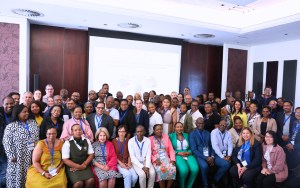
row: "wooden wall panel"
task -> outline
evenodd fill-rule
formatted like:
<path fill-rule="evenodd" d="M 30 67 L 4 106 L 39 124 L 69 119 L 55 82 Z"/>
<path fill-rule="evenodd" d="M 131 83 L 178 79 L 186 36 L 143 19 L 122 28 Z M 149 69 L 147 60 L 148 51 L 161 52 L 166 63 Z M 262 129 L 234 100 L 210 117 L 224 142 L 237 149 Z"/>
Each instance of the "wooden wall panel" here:
<path fill-rule="evenodd" d="M 253 64 L 253 84 L 252 89 L 253 87 L 253 92 L 257 95 L 261 94 L 262 92 L 263 94 L 263 78 L 264 66 L 264 62 L 256 62 L 254 63 Z"/>
<path fill-rule="evenodd" d="M 228 53 L 228 67 L 227 86 L 227 90 L 228 90 L 232 91 L 233 95 L 234 96 L 235 91 L 240 91 L 241 93 L 241 99 L 245 101 L 245 89 L 247 65 L 247 50 L 233 49 L 229 48 Z"/>
<path fill-rule="evenodd" d="M 207 73 L 209 76 L 207 82 L 207 94 L 208 92 L 212 92 L 214 93 L 216 97 L 221 97 L 221 87 L 222 69 L 223 49 L 223 47 L 221 46 L 208 46 L 208 62 Z"/>
<path fill-rule="evenodd" d="M 272 89 L 272 95 L 276 96 L 277 92 L 277 85 L 278 69 L 278 61 L 270 61 L 272 62 L 267 62 L 266 79 L 266 86 L 270 86 Z"/>

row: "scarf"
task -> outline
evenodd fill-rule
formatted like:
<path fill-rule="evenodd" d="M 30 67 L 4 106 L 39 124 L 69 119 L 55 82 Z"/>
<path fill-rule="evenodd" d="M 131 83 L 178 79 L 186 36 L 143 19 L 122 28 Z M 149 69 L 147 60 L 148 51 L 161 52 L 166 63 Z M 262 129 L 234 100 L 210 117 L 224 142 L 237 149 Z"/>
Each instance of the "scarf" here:
<path fill-rule="evenodd" d="M 83 141 L 81 137 L 78 139 L 74 138 L 74 140 L 78 146 L 79 145 L 81 148 L 83 145 Z"/>

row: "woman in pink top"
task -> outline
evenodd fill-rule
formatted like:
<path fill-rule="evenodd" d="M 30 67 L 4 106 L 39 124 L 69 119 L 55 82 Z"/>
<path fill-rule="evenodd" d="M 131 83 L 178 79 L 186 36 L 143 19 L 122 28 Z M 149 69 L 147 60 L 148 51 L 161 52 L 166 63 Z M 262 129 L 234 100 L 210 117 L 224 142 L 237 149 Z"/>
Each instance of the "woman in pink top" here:
<path fill-rule="evenodd" d="M 286 155 L 283 149 L 278 145 L 277 144 L 277 137 L 275 132 L 270 130 L 266 132 L 265 138 L 265 142 L 263 145 L 262 167 L 263 168 L 260 174 L 258 175 L 257 180 L 258 188 L 273 188 L 273 184 L 277 182 L 282 182 L 287 179 L 288 175 L 288 168 L 286 162 Z"/>
<path fill-rule="evenodd" d="M 64 123 L 63 128 L 62 134 L 61 135 L 60 140 L 64 142 L 72 137 L 72 133 L 71 129 L 72 125 L 77 124 L 81 125 L 83 132 L 84 133 L 80 136 L 87 138 L 88 139 L 93 143 L 93 141 L 94 137 L 91 129 L 89 124 L 87 120 L 82 119 L 82 108 L 79 106 L 78 106 L 74 108 L 73 117 Z"/>
<path fill-rule="evenodd" d="M 160 124 L 156 124 L 153 129 L 153 136 L 149 137 L 149 138 L 151 142 L 151 160 L 156 173 L 156 182 L 159 182 L 160 187 L 165 187 L 170 188 L 176 178 L 176 169 L 175 162 L 176 160 L 175 155 L 175 150 L 174 152 L 173 146 L 168 136 L 169 135 L 163 135 L 162 132 L 162 125 Z"/>

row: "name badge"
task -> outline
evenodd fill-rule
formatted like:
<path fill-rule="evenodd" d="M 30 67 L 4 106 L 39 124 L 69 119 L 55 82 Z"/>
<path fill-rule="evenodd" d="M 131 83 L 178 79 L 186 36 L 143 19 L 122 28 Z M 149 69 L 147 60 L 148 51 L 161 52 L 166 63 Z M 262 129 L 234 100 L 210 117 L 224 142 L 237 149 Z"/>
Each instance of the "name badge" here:
<path fill-rule="evenodd" d="M 159 153 L 160 159 L 165 159 L 165 153 L 163 149 L 159 149 Z"/>
<path fill-rule="evenodd" d="M 49 166 L 48 169 L 49 173 L 53 176 L 56 176 L 57 175 L 55 166 L 53 165 Z"/>
<path fill-rule="evenodd" d="M 208 147 L 203 147 L 203 155 L 207 157 L 209 156 Z"/>
<path fill-rule="evenodd" d="M 227 151 L 225 150 L 224 149 L 222 153 L 225 157 L 227 155 Z"/>
<path fill-rule="evenodd" d="M 34 142 L 28 142 L 27 147 L 29 151 L 33 150 L 35 145 L 34 146 Z"/>
<path fill-rule="evenodd" d="M 69 116 L 67 115 L 63 115 L 63 119 L 65 123 L 67 120 L 69 120 Z"/>
<path fill-rule="evenodd" d="M 244 166 L 245 168 L 248 164 L 246 160 L 242 161 L 243 168 Z"/>
<path fill-rule="evenodd" d="M 294 145 L 294 141 L 291 141 L 291 144 Z"/>
<path fill-rule="evenodd" d="M 183 157 L 184 160 L 188 160 L 188 158 L 187 157 Z"/>
<path fill-rule="evenodd" d="M 141 164 L 143 164 L 143 161 L 140 161 Z"/>

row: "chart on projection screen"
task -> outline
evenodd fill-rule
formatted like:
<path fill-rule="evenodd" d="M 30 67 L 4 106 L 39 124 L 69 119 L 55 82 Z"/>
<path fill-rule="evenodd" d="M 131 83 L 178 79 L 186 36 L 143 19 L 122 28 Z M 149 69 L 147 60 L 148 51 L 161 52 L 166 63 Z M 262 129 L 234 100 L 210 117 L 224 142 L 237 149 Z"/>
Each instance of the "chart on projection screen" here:
<path fill-rule="evenodd" d="M 98 37 L 90 37 L 89 76 L 89 90 L 93 89 L 97 91 L 101 88 L 103 83 L 109 83 L 109 91 L 115 96 L 117 91 L 122 91 L 125 98 L 128 94 L 142 93 L 146 91 L 154 90 L 158 93 L 169 94 L 173 91 L 178 91 L 179 87 L 181 52 L 181 46 L 177 45 L 164 44 L 129 40 Z"/>

